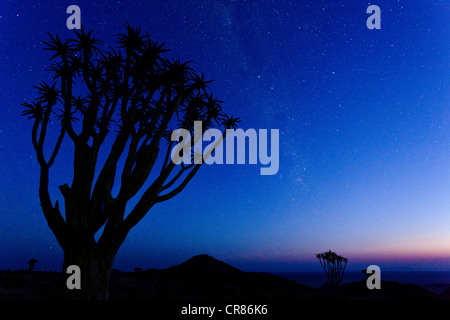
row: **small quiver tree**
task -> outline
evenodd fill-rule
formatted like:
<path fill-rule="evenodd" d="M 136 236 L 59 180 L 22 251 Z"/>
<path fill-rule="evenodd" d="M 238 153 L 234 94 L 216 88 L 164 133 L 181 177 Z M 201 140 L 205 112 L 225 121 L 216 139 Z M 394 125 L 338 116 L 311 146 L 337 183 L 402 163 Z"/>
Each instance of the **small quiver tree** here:
<path fill-rule="evenodd" d="M 334 290 L 337 296 L 339 297 L 339 285 L 342 281 L 344 276 L 344 271 L 346 267 L 348 259 L 339 255 L 329 249 L 327 252 L 320 253 L 316 255 L 321 265 L 325 272 L 328 281 Z"/>
<path fill-rule="evenodd" d="M 28 262 L 29 268 L 28 266 L 28 271 L 33 271 L 33 270 L 35 266 L 38 261 L 37 259 L 30 259 Z"/>

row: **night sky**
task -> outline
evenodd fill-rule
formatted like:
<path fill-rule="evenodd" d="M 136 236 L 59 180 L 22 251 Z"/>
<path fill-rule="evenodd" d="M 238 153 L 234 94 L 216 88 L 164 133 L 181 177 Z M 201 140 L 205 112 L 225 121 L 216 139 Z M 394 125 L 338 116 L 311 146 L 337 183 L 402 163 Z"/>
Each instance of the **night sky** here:
<path fill-rule="evenodd" d="M 260 164 L 220 165 L 204 166 L 181 194 L 171 200 L 155 206 L 129 234 L 116 257 L 114 268 L 130 271 L 134 268 L 164 268 L 180 263 L 195 255 L 205 253 L 247 271 L 322 271 L 314 254 L 330 249 L 349 259 L 348 269 L 358 270 L 371 264 L 394 270 L 450 270 L 450 5 L 449 1 L 397 0 L 368 2 L 336 0 L 304 1 L 187 0 L 179 1 L 109 1 L 104 4 L 85 1 L 23 1 L 2 0 L 0 4 L 0 152 L 0 269 L 23 269 L 30 258 L 39 259 L 36 269 L 61 271 L 63 255 L 42 214 L 38 196 L 39 167 L 31 141 L 32 122 L 21 116 L 21 102 L 36 98 L 34 86 L 43 80 L 50 82 L 52 75 L 46 71 L 51 55 L 41 42 L 49 39 L 47 32 L 65 39 L 75 36 L 66 26 L 68 5 L 80 6 L 82 25 L 109 46 L 115 46 L 117 33 L 124 33 L 124 22 L 139 27 L 171 50 L 166 56 L 195 61 L 190 66 L 214 80 L 209 88 L 222 102 L 226 112 L 242 119 L 241 129 L 279 129 L 280 166 L 277 175 L 260 176 Z M 52 201 L 62 198 L 56 186 L 71 182 L 72 159 L 67 147 L 61 153 L 51 171 Z M 381 30 L 368 30 L 366 9 L 371 3 L 381 7 Z M 71 144 L 67 138 L 63 148 Z"/>

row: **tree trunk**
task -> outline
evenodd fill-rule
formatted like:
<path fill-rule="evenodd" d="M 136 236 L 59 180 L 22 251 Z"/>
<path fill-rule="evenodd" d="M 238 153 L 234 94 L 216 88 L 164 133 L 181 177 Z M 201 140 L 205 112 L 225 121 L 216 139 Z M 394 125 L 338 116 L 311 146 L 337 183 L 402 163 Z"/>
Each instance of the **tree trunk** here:
<path fill-rule="evenodd" d="M 72 248 L 64 250 L 64 259 L 63 268 L 60 281 L 57 292 L 57 299 L 74 300 L 108 300 L 108 288 L 110 272 L 114 261 L 116 251 L 112 250 L 100 250 L 95 242 L 87 245 L 80 244 Z M 67 285 L 67 281 L 73 274 L 67 272 L 67 268 L 71 265 L 77 265 L 80 269 L 81 289 L 69 289 Z"/>

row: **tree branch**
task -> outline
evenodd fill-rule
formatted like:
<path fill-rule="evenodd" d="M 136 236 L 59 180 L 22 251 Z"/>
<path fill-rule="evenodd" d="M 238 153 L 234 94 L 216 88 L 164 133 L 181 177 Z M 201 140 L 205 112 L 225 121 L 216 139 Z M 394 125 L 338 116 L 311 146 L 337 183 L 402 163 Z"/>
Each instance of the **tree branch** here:
<path fill-rule="evenodd" d="M 46 109 L 41 126 L 40 135 L 39 133 L 38 147 L 39 149 L 43 149 L 43 145 L 45 140 L 46 132 L 48 123 L 50 119 L 50 117 L 52 106 L 50 103 L 47 103 Z"/>
<path fill-rule="evenodd" d="M 114 183 L 117 165 L 118 162 L 125 148 L 129 135 L 126 131 L 122 130 L 117 136 L 114 142 L 109 155 L 106 161 L 101 170 L 94 187 L 91 199 L 92 206 L 95 210 L 93 210 L 93 219 L 96 220 L 98 215 L 102 215 L 101 210 L 96 210 L 101 207 L 100 204 L 109 198 L 112 198 L 111 193 Z"/>
<path fill-rule="evenodd" d="M 190 169 L 191 168 L 196 164 L 194 163 L 193 163 L 185 167 L 184 166 L 182 162 L 181 164 L 182 168 L 179 171 L 174 177 L 172 180 L 162 187 L 161 186 L 161 191 L 167 190 L 169 188 L 178 180 L 185 171 Z"/>
<path fill-rule="evenodd" d="M 64 248 L 65 243 L 66 231 L 66 224 L 62 216 L 60 211 L 58 201 L 53 208 L 50 197 L 48 190 L 49 178 L 49 172 L 47 167 L 41 167 L 40 181 L 39 186 L 39 195 L 44 215 L 50 228 L 54 234 L 59 244 Z"/>
<path fill-rule="evenodd" d="M 36 152 L 38 163 L 39 163 L 41 167 L 47 167 L 47 166 L 43 152 L 43 148 L 39 146 L 38 142 L 37 141 L 37 134 L 39 126 L 39 122 L 38 119 L 35 119 L 32 130 L 32 143 L 34 148 Z"/>
<path fill-rule="evenodd" d="M 155 201 L 156 203 L 165 201 L 170 199 L 181 192 L 186 186 L 188 183 L 194 176 L 200 168 L 201 164 L 196 164 L 194 168 L 195 169 L 192 169 L 184 180 L 177 188 L 170 192 L 162 196 L 157 196 Z"/>
<path fill-rule="evenodd" d="M 53 164 L 59 151 L 59 150 L 65 134 L 65 129 L 63 125 L 61 128 L 61 130 L 59 136 L 52 154 L 51 153 L 51 157 L 48 163 L 47 162 L 48 167 L 51 167 Z"/>

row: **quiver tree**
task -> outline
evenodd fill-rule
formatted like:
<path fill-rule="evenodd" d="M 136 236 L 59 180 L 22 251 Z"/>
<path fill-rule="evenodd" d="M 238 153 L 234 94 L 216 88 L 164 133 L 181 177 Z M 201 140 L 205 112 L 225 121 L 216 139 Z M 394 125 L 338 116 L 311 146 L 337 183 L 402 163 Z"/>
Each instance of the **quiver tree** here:
<path fill-rule="evenodd" d="M 320 253 L 315 256 L 318 258 L 321 265 L 325 272 L 328 281 L 336 291 L 338 294 L 338 286 L 342 281 L 344 276 L 344 272 L 348 259 L 336 254 L 336 253 L 329 250 L 326 252 Z"/>
<path fill-rule="evenodd" d="M 63 271 L 71 264 L 81 267 L 81 290 L 68 290 L 62 282 L 60 295 L 68 298 L 107 299 L 109 273 L 118 250 L 131 228 L 137 224 L 155 204 L 171 199 L 182 191 L 200 168 L 201 164 L 177 165 L 170 161 L 170 154 L 173 143 L 171 136 L 175 126 L 193 131 L 194 121 L 202 121 L 203 131 L 213 127 L 225 129 L 235 127 L 237 119 L 226 116 L 219 101 L 210 94 L 203 74 L 199 74 L 189 67 L 189 62 L 182 63 L 178 60 L 170 60 L 162 55 L 167 50 L 138 29 L 125 25 L 126 33 L 118 36 L 118 49 L 100 50 L 101 41 L 92 37 L 92 32 L 75 31 L 74 39 L 63 41 L 57 36 L 44 43 L 53 54 L 52 59 L 53 63 L 49 69 L 54 75 L 51 84 L 42 81 L 37 88 L 38 97 L 32 102 L 23 102 L 25 109 L 22 114 L 33 120 L 32 141 L 40 167 L 39 196 L 43 212 L 49 226 L 64 252 Z M 58 187 L 65 203 L 62 208 L 56 199 L 53 203 L 49 191 L 49 172 L 56 159 L 65 138 L 73 145 L 73 180 Z M 49 145 L 48 128 L 50 123 L 60 123 L 59 135 Z M 132 198 L 136 206 L 126 212 L 125 208 Z M 103 227 L 102 233 L 97 240 L 94 236 Z"/>

